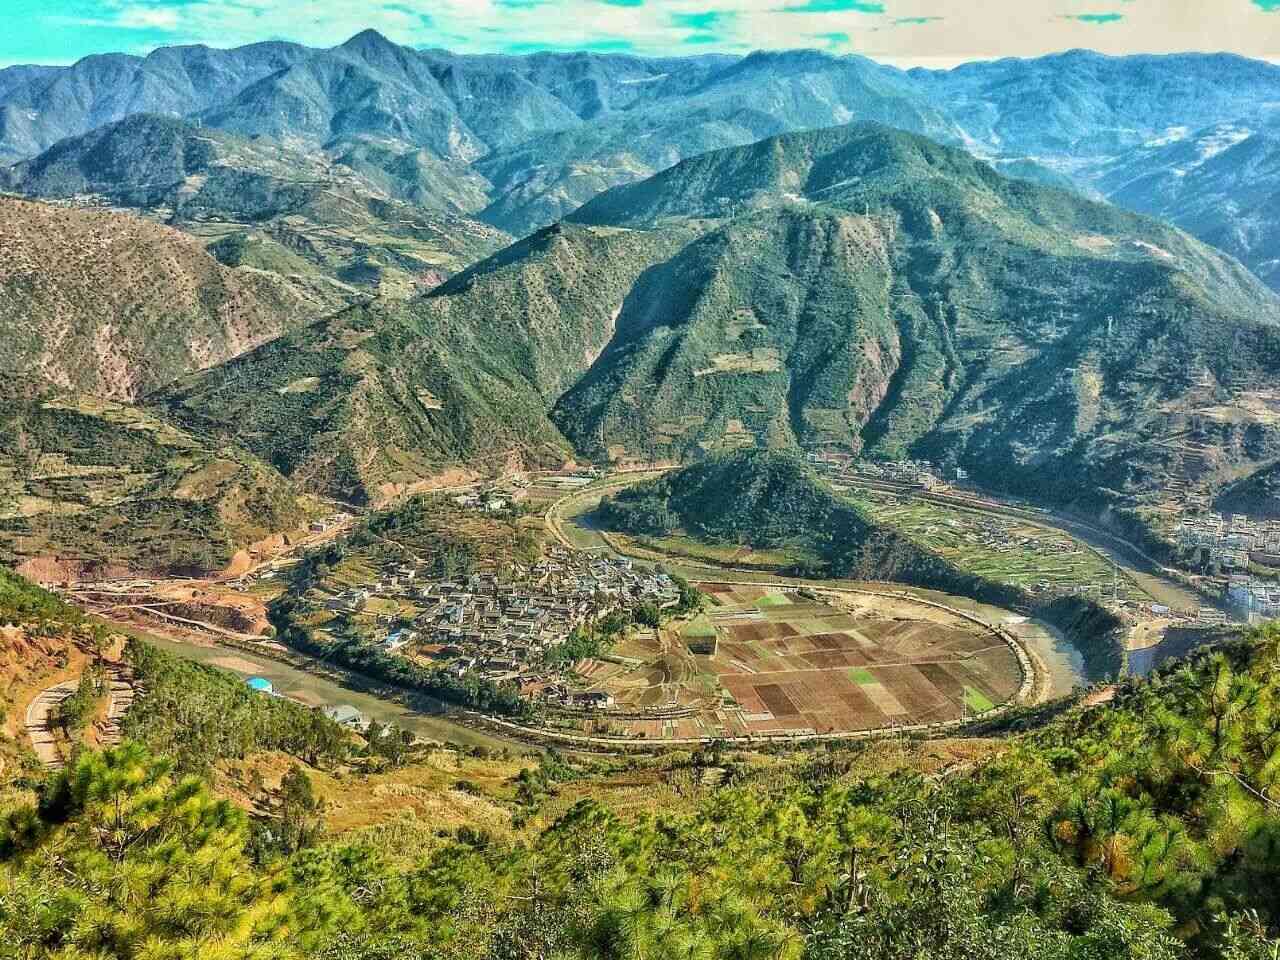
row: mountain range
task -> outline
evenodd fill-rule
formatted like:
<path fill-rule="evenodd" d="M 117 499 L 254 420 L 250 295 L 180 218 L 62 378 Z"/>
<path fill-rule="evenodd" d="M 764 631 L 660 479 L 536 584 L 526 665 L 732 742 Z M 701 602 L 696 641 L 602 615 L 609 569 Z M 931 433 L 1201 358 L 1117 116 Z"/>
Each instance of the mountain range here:
<path fill-rule="evenodd" d="M 0 71 L 0 110 L 24 104 L 25 127 L 0 124 L 0 187 L 45 203 L 4 200 L 11 253 L 1 309 L 9 396 L 81 406 L 85 395 L 139 403 L 145 416 L 288 487 L 357 502 L 383 502 L 440 477 L 560 464 L 582 457 L 618 464 L 685 461 L 743 447 L 926 457 L 993 487 L 1098 510 L 1139 510 L 1193 486 L 1211 491 L 1280 462 L 1275 423 L 1280 301 L 1245 265 L 1171 225 L 1121 208 L 1153 211 L 1236 254 L 1267 281 L 1275 255 L 1264 215 L 1270 187 L 1268 104 L 1280 101 L 1280 68 L 1232 57 L 1108 58 L 1082 52 L 929 73 L 807 51 L 666 59 L 550 53 L 524 57 L 468 56 L 398 47 L 370 30 L 329 51 L 271 43 L 256 52 L 183 50 Z"/>
<path fill-rule="evenodd" d="M 1204 479 L 1276 455 L 1268 414 L 1280 329 L 1280 301 L 1242 266 L 1174 228 L 1064 191 L 1001 176 L 966 152 L 872 123 L 789 135 L 689 159 L 648 180 L 606 191 L 563 222 L 539 232 L 410 302 L 380 302 L 295 331 L 222 367 L 187 378 L 156 398 L 192 428 L 239 441 L 318 492 L 373 500 L 447 464 L 563 461 L 577 452 L 616 463 L 683 460 L 738 446 L 853 449 L 879 456 L 921 455 L 964 467 L 987 485 L 1095 504 L 1157 492 L 1172 469 Z"/>
<path fill-rule="evenodd" d="M 264 137 L 348 165 L 395 197 L 431 206 L 438 194 L 464 212 L 519 237 L 559 219 L 604 189 L 651 175 L 686 157 L 787 132 L 864 121 L 881 122 L 965 148 L 998 164 L 1030 164 L 1089 189 L 1107 165 L 1153 142 L 1228 122 L 1254 127 L 1267 123 L 1280 100 L 1280 67 L 1229 55 L 1107 57 L 1081 50 L 1037 59 L 972 63 L 950 71 L 900 70 L 863 58 L 806 51 L 657 58 L 578 52 L 507 56 L 462 55 L 397 45 L 369 30 L 334 48 L 320 51 L 281 42 L 223 51 L 197 47 L 167 48 L 145 57 L 93 56 L 69 67 L 13 67 L 0 71 L 0 162 L 31 159 L 64 139 L 143 112 L 181 117 L 246 137 Z"/>

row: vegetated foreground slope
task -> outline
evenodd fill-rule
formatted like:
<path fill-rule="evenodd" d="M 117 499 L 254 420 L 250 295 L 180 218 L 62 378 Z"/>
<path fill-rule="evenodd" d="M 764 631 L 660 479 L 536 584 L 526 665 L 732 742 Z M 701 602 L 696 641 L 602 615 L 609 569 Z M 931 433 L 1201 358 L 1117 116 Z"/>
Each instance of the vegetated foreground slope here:
<path fill-rule="evenodd" d="M 217 369 L 188 378 L 162 397 L 169 408 L 195 430 L 237 440 L 309 489 L 355 500 L 383 500 L 447 469 L 498 470 L 513 464 L 560 465 L 573 456 L 572 449 L 546 415 L 558 398 L 589 367 L 614 334 L 614 321 L 639 274 L 676 248 L 687 230 L 665 234 L 559 225 L 535 235 L 452 279 L 429 295 L 403 303 L 375 302 L 297 331 Z"/>
<path fill-rule="evenodd" d="M 89 623 L 78 610 L 5 568 L 0 567 L 0 806 L 4 805 L 17 779 L 35 773 L 39 768 L 38 757 L 31 751 L 24 726 L 27 705 L 37 693 L 58 681 L 51 679 L 63 671 L 79 667 L 104 645 L 106 631 Z M 0 918 L 0 931 L 5 921 Z"/>
<path fill-rule="evenodd" d="M 607 192 L 578 210 L 572 220 L 664 232 L 673 224 L 701 223 L 708 231 L 644 275 L 618 318 L 614 340 L 579 383 L 559 401 L 553 416 L 567 436 L 593 455 L 636 460 L 693 456 L 734 445 L 833 447 L 892 457 L 913 454 L 963 466 L 985 485 L 1065 499 L 1095 500 L 1100 494 L 1158 492 L 1172 473 L 1179 481 L 1208 482 L 1229 468 L 1265 460 L 1276 445 L 1271 382 L 1280 360 L 1280 303 L 1241 266 L 1171 227 L 1028 182 L 1007 180 L 965 153 L 882 127 L 868 125 L 789 135 L 695 158 L 646 181 Z"/>
<path fill-rule="evenodd" d="M 8 398 L 0 408 L 0 562 L 16 566 L 29 562 L 43 579 L 68 579 L 93 573 L 139 571 L 202 573 L 224 568 L 237 551 L 273 533 L 297 528 L 309 514 L 293 488 L 279 473 L 237 448 L 213 444 L 183 431 L 144 410 L 120 403 L 81 396 L 37 399 Z"/>
<path fill-rule="evenodd" d="M 0 933 L 36 958 L 76 949 L 125 958 L 139 938 L 153 948 L 283 957 L 416 955 L 491 960 L 534 948 L 543 955 L 671 959 L 690 955 L 817 960 L 1139 957 L 1151 960 L 1253 960 L 1274 950 L 1277 819 L 1271 715 L 1280 688 L 1278 631 L 1268 626 L 1237 646 L 1203 652 L 1178 670 L 1120 689 L 1113 703 L 1069 710 L 1037 731 L 974 751 L 970 762 L 924 775 L 912 762 L 927 751 L 879 746 L 774 760 L 714 748 L 628 772 L 671 797 L 658 814 L 615 807 L 607 789 L 574 805 L 547 828 L 497 834 L 465 822 L 423 854 L 405 848 L 405 838 L 437 832 L 440 824 L 397 804 L 394 821 L 354 835 L 309 835 L 292 847 L 272 841 L 295 826 L 288 818 L 252 820 L 198 779 L 178 780 L 171 761 L 130 744 L 106 754 L 87 753 L 40 788 L 36 802 L 14 802 L 0 816 Z M 160 749 L 195 741 L 205 762 L 271 746 L 331 767 L 343 756 L 299 724 L 280 724 L 293 705 L 255 705 L 241 684 L 163 661 L 145 665 L 160 695 L 131 728 Z M 580 794 L 611 767 L 548 755 L 505 785 L 458 782 L 480 816 L 491 816 L 493 796 L 524 817 L 563 790 Z M 341 768 L 345 790 L 373 788 L 420 799 L 421 793 Z M 231 701 L 226 725 L 211 723 L 210 707 Z M 175 683 L 193 683 L 190 699 Z"/>
<path fill-rule="evenodd" d="M 323 280 L 309 280 L 221 266 L 198 243 L 168 227 L 120 213 L 63 208 L 12 199 L 0 199 L 0 373 L 35 378 L 55 389 L 127 400 L 136 399 L 191 371 L 214 366 L 267 341 L 294 326 L 325 315 L 349 302 L 350 292 Z"/>
<path fill-rule="evenodd" d="M 0 171 L 0 183 L 27 196 L 47 198 L 97 198 L 142 211 L 213 242 L 213 253 L 227 263 L 247 262 L 228 255 L 227 243 L 250 241 L 260 248 L 248 263 L 286 272 L 323 273 L 357 286 L 406 285 L 429 274 L 445 277 L 501 247 L 511 238 L 493 228 L 458 215 L 476 209 L 475 188 L 442 176 L 430 192 L 419 191 L 412 204 L 401 199 L 384 173 L 379 185 L 323 151 L 294 149 L 266 139 L 252 140 L 176 118 L 139 114 L 57 144 L 34 159 Z M 355 145 L 342 156 L 370 155 Z"/>

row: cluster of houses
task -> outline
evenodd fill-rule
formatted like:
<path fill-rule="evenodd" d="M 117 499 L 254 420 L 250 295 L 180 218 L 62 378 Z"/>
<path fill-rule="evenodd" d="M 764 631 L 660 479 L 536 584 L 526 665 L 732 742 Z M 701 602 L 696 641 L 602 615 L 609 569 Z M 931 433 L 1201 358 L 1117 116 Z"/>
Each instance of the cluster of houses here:
<path fill-rule="evenodd" d="M 333 515 L 311 521 L 309 525 L 309 532 L 314 533 L 323 533 L 348 522 L 353 519 L 351 514 L 343 512 L 339 512 Z"/>
<path fill-rule="evenodd" d="M 546 665 L 547 654 L 566 640 L 575 629 L 615 610 L 651 603 L 661 608 L 678 602 L 680 590 L 668 575 L 634 567 L 629 560 L 592 556 L 553 546 L 532 566 L 513 565 L 507 572 L 484 571 L 446 581 L 430 577 L 425 562 L 411 559 L 386 565 L 377 582 L 344 591 L 325 600 L 328 610 L 348 616 L 365 614 L 374 598 L 392 599 L 412 615 L 374 614 L 385 652 L 443 662 L 457 675 L 476 674 L 489 679 L 513 681 L 533 693 L 577 707 L 598 708 L 609 706 L 599 697 L 573 693 L 559 685 Z"/>
<path fill-rule="evenodd" d="M 1232 574 L 1229 580 L 1227 590 L 1227 603 L 1242 621 L 1249 623 L 1280 618 L 1280 584 L 1260 580 L 1244 574 Z"/>
<path fill-rule="evenodd" d="M 1247 570 L 1251 559 L 1267 562 L 1280 562 L 1280 521 L 1257 521 L 1243 515 L 1234 515 L 1228 518 L 1216 512 L 1203 515 L 1184 516 L 1177 529 L 1176 540 L 1181 558 L 1190 565 L 1207 568 L 1212 572 L 1226 572 Z"/>
<path fill-rule="evenodd" d="M 827 452 L 809 453 L 808 460 L 833 479 L 855 482 L 859 479 L 869 478 L 907 484 L 929 490 L 941 489 L 947 486 L 943 469 L 929 461 L 921 460 L 905 460 L 884 462 L 860 460 L 850 455 Z M 968 479 L 968 473 L 959 467 L 952 469 L 951 474 L 958 483 Z"/>

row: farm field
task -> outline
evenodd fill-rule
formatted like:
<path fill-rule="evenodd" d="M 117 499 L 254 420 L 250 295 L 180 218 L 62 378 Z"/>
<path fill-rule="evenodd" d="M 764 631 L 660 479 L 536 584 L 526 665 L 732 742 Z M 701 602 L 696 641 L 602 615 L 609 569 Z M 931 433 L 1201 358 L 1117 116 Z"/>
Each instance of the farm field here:
<path fill-rule="evenodd" d="M 771 587 L 710 582 L 697 584 L 712 600 L 703 614 L 646 638 L 630 638 L 604 659 L 582 663 L 580 673 L 593 689 L 608 691 L 616 698 L 612 717 L 583 723 L 592 732 L 660 738 L 844 732 L 952 720 L 989 710 L 1017 695 L 1022 673 L 1012 650 L 992 632 L 947 612 L 911 601 L 844 592 L 831 601 L 812 599 Z M 715 653 L 694 655 L 689 648 L 705 643 L 708 633 L 716 635 Z"/>
<path fill-rule="evenodd" d="M 860 488 L 843 491 L 862 506 L 874 520 L 892 527 L 966 571 L 1000 582 L 1010 583 L 1034 593 L 1085 588 L 1089 595 L 1110 597 L 1116 578 L 1111 563 L 1068 534 L 1010 518 L 997 517 Z M 1140 601 L 1148 597 L 1121 571 L 1118 583 L 1120 599 Z"/>

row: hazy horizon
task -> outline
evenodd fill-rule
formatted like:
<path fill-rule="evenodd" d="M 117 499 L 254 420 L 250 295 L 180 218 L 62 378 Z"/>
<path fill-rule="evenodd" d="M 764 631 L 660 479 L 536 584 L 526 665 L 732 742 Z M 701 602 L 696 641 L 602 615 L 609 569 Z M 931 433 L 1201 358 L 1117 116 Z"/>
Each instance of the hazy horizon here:
<path fill-rule="evenodd" d="M 65 65 L 98 53 L 146 54 L 159 47 L 194 44 L 225 48 L 276 39 L 322 48 L 336 46 L 365 29 L 374 29 L 399 44 L 469 53 L 523 54 L 547 50 L 625 53 L 644 56 L 674 56 L 707 53 L 745 54 L 753 50 L 814 48 L 837 54 L 860 54 L 897 67 L 950 68 L 967 62 L 1036 57 L 1081 48 L 1109 55 L 1190 53 L 1230 53 L 1273 62 L 1280 60 L 1280 0 L 1225 0 L 1211 18 L 1184 0 L 999 0 L 978 5 L 957 0 L 445 0 L 429 4 L 414 0 L 389 0 L 355 7 L 332 0 L 315 0 L 301 16 L 295 4 L 264 0 L 10 0 L 10 28 L 0 40 L 0 67 L 21 64 Z"/>

